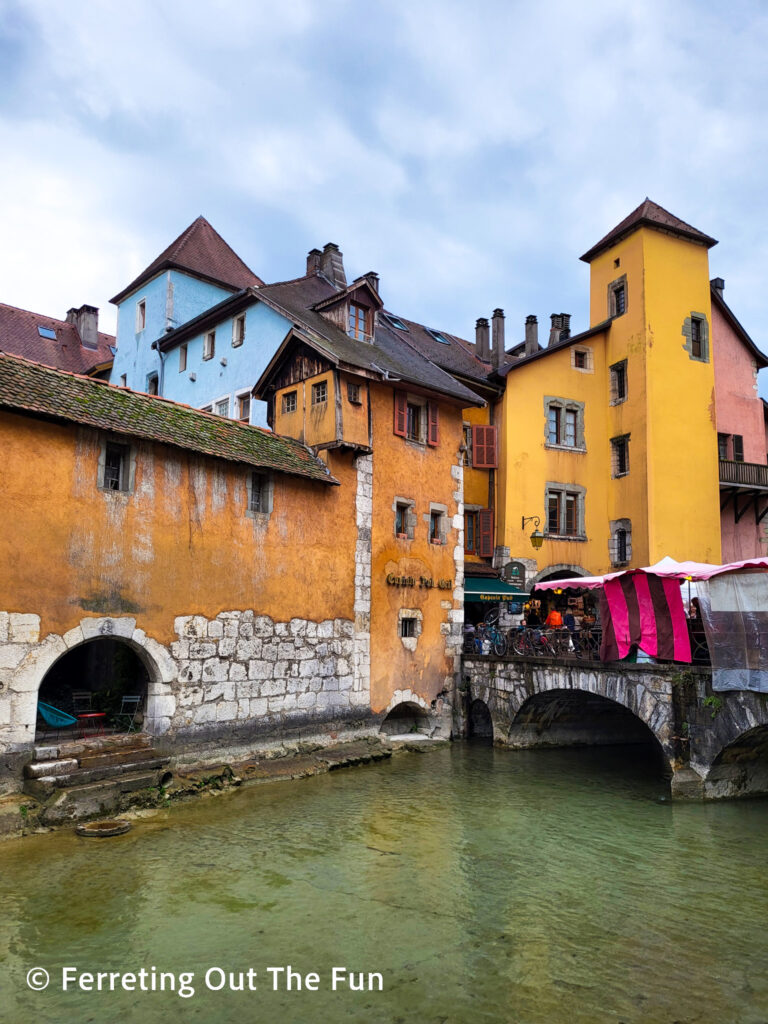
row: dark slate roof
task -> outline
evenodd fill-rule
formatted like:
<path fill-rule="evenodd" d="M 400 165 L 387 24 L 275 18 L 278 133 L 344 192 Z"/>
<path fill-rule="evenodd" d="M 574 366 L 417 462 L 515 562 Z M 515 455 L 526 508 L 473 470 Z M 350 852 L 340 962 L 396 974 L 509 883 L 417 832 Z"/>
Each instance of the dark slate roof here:
<path fill-rule="evenodd" d="M 491 363 L 480 360 L 475 354 L 475 346 L 466 340 L 434 327 L 448 341 L 448 345 L 438 342 L 429 332 L 425 326 L 405 318 L 397 316 L 409 328 L 407 333 L 391 328 L 401 339 L 415 348 L 423 355 L 450 373 L 485 383 L 489 375 L 493 370 Z"/>
<path fill-rule="evenodd" d="M 71 372 L 85 374 L 96 368 L 112 362 L 114 358 L 112 348 L 115 344 L 115 337 L 105 333 L 98 333 L 98 343 L 96 349 L 83 346 L 76 327 L 64 321 L 0 303 L 0 351 L 15 354 L 30 360 Z M 56 332 L 55 340 L 42 337 L 37 327 L 47 328 Z"/>
<path fill-rule="evenodd" d="M 768 358 L 757 346 L 748 334 L 725 301 L 719 288 L 711 281 L 711 296 L 725 319 L 754 358 L 759 370 L 768 367 Z"/>
<path fill-rule="evenodd" d="M 638 228 L 645 226 L 669 232 L 702 244 L 709 248 L 717 244 L 716 240 L 683 221 L 646 197 L 642 203 L 581 257 L 582 261 L 591 262 L 596 256 Z"/>
<path fill-rule="evenodd" d="M 336 294 L 342 295 L 323 275 L 314 275 L 261 287 L 255 297 L 281 312 L 298 327 L 317 337 L 322 347 L 340 362 L 349 366 L 376 373 L 387 379 L 398 380 L 441 393 L 471 405 L 482 405 L 483 400 L 422 354 L 403 337 L 404 333 L 393 328 L 380 316 L 373 343 L 353 339 L 311 306 Z"/>
<path fill-rule="evenodd" d="M 110 300 L 118 304 L 126 296 L 162 271 L 171 268 L 187 271 L 195 275 L 236 290 L 260 286 L 263 282 L 244 263 L 204 217 L 200 216 L 137 277 Z"/>
<path fill-rule="evenodd" d="M 213 457 L 328 483 L 338 483 L 321 460 L 300 442 L 262 429 L 146 394 L 112 386 L 105 382 L 45 367 L 13 355 L 0 352 L 0 408 L 89 426 L 132 437 L 169 445 Z"/>

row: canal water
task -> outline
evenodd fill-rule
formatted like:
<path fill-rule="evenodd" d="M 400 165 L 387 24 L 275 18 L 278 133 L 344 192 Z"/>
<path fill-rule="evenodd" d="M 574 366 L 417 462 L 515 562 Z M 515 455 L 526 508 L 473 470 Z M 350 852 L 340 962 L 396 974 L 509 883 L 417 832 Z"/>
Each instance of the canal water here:
<path fill-rule="evenodd" d="M 292 783 L 269 784 L 177 807 L 137 821 L 128 836 L 109 840 L 81 839 L 66 831 L 0 845 L 0 1020 L 12 1022 L 259 1022 L 428 1024 L 602 1022 L 754 1024 L 768 1020 L 767 918 L 768 914 L 768 802 L 672 805 L 666 785 L 636 748 L 515 752 L 458 743 L 449 748 Z M 27 988 L 27 971 L 46 969 L 51 983 L 41 992 Z M 287 966 L 303 977 L 302 991 L 286 991 Z M 305 988 L 308 974 L 317 974 L 316 991 Z M 62 992 L 63 970 L 75 981 Z M 350 991 L 349 978 L 365 990 Z"/>

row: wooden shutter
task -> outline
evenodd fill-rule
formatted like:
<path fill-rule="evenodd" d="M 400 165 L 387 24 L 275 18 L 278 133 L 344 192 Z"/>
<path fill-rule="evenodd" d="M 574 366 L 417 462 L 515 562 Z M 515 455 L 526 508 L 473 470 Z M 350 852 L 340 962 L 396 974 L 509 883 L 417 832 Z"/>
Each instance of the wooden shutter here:
<path fill-rule="evenodd" d="M 494 538 L 494 514 L 492 509 L 484 509 L 477 512 L 477 552 L 480 557 L 489 558 L 493 558 Z"/>
<path fill-rule="evenodd" d="M 438 405 L 434 403 L 428 403 L 428 418 L 427 441 L 428 446 L 437 447 L 439 443 Z"/>
<path fill-rule="evenodd" d="M 394 431 L 395 435 L 405 437 L 407 430 L 407 398 L 406 393 L 398 391 L 394 391 Z"/>
<path fill-rule="evenodd" d="M 498 465 L 497 452 L 497 431 L 495 425 L 475 425 L 473 429 L 473 443 L 472 464 L 474 468 L 496 469 Z"/>

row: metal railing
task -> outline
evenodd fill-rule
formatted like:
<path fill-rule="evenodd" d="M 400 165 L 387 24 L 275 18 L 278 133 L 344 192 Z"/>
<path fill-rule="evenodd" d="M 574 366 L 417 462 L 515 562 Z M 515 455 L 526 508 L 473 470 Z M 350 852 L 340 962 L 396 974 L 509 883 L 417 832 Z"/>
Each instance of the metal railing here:
<path fill-rule="evenodd" d="M 743 486 L 764 488 L 768 491 L 768 465 L 720 459 L 719 464 L 719 478 L 721 483 Z"/>

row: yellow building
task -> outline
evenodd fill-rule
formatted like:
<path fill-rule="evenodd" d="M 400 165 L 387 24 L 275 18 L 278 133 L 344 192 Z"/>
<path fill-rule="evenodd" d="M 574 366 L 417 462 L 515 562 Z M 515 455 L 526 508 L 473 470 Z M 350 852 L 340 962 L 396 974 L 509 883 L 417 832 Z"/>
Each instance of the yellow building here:
<path fill-rule="evenodd" d="M 601 573 L 615 568 L 653 564 L 664 556 L 710 562 L 720 562 L 719 486 L 715 419 L 708 250 L 716 241 L 647 200 L 582 257 L 591 268 L 590 329 L 570 337 L 565 317 L 562 333 L 553 329 L 547 347 L 539 348 L 533 317 L 526 326 L 527 340 L 522 354 L 501 370 L 507 384 L 495 417 L 502 435 L 496 493 L 497 522 L 496 561 L 537 558 L 534 578 Z M 530 535 L 537 525 L 544 537 L 540 551 L 532 549 Z"/>

